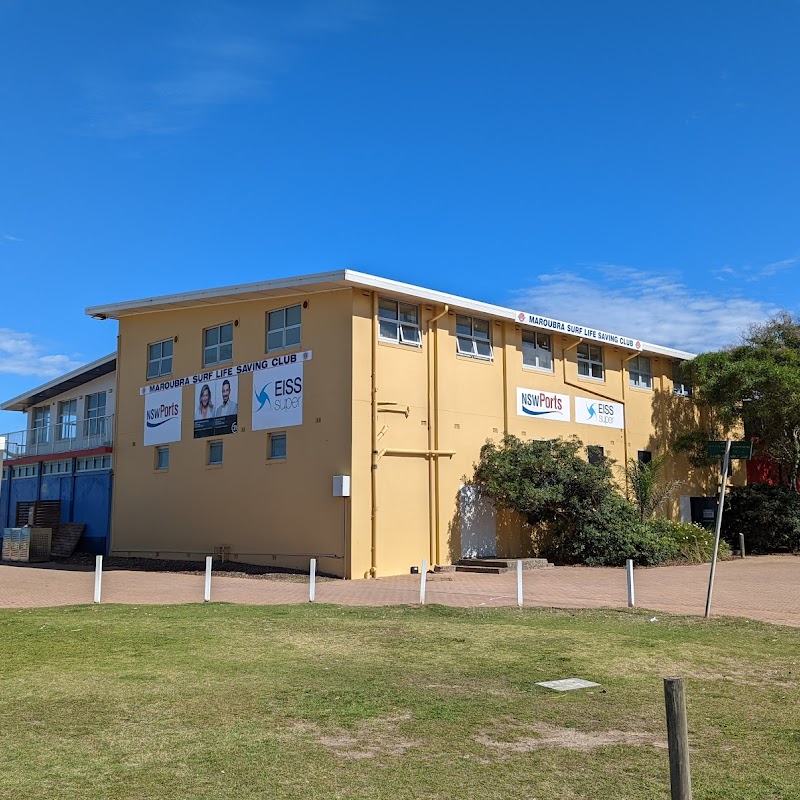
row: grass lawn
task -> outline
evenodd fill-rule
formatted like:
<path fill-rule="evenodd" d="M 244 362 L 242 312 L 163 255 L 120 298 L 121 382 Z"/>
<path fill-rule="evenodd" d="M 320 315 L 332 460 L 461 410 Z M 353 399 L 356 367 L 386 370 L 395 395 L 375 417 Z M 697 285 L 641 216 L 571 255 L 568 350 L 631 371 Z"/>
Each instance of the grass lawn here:
<path fill-rule="evenodd" d="M 252 607 L 211 604 L 167 607 L 98 606 L 0 612 L 0 798 L 137 798 L 425 798 L 563 800 L 571 798 L 669 798 L 669 787 L 662 677 L 685 676 L 695 798 L 800 798 L 800 631 L 753 622 L 674 617 L 638 612 L 420 608 Z M 575 676 L 597 681 L 602 687 L 559 694 L 535 685 L 537 681 Z"/>

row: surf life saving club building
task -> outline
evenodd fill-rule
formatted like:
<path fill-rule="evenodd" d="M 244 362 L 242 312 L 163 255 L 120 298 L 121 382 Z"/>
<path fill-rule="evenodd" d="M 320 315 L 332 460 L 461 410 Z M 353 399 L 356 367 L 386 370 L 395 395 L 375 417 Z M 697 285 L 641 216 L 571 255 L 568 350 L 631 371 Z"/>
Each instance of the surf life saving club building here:
<path fill-rule="evenodd" d="M 321 571 L 350 578 L 407 573 L 412 564 L 447 564 L 467 556 L 521 557 L 529 554 L 530 536 L 524 524 L 496 511 L 465 483 L 487 438 L 499 441 L 505 431 L 524 439 L 578 436 L 587 446 L 587 458 L 644 459 L 664 449 L 670 425 L 661 423 L 656 401 L 690 408 L 690 388 L 673 379 L 674 367 L 693 354 L 602 331 L 347 270 L 87 308 L 93 318 L 119 320 L 111 551 L 117 554 L 187 558 L 211 553 L 229 559 L 304 569 L 315 556 Z M 708 495 L 710 474 L 693 475 L 686 464 L 675 461 L 676 475 L 687 482 L 672 515 L 689 518 L 689 497 Z"/>

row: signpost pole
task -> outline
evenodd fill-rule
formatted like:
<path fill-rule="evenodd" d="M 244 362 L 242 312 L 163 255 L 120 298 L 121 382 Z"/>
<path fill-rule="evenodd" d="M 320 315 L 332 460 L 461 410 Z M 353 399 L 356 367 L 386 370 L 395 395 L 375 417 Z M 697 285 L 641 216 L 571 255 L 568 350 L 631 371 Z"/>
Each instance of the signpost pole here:
<path fill-rule="evenodd" d="M 729 437 L 726 442 L 721 475 L 721 486 L 716 517 L 714 546 L 710 572 L 709 581 L 705 611 L 705 618 L 710 618 L 713 588 L 720 536 L 724 502 L 726 489 L 730 457 L 731 441 Z"/>

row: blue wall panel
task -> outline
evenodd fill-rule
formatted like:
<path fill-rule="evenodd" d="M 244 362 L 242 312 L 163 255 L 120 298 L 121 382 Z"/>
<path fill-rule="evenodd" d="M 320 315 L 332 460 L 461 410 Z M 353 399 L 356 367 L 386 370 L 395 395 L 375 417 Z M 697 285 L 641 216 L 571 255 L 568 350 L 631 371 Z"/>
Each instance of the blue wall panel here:
<path fill-rule="evenodd" d="M 79 544 L 79 549 L 85 552 L 107 554 L 109 543 L 111 483 L 112 477 L 110 472 L 88 472 L 75 475 L 73 521 L 86 524 L 86 528 Z"/>

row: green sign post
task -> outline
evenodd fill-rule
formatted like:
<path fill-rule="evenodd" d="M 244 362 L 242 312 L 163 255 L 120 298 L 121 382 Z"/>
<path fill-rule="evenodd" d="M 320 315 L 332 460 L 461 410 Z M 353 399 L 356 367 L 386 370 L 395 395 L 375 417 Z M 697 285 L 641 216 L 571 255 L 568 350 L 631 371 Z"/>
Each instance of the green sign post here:
<path fill-rule="evenodd" d="M 730 445 L 730 450 L 729 457 L 732 459 L 752 459 L 753 443 L 749 441 L 734 442 L 732 441 Z M 708 441 L 706 447 L 706 452 L 709 457 L 724 457 L 727 441 Z"/>

